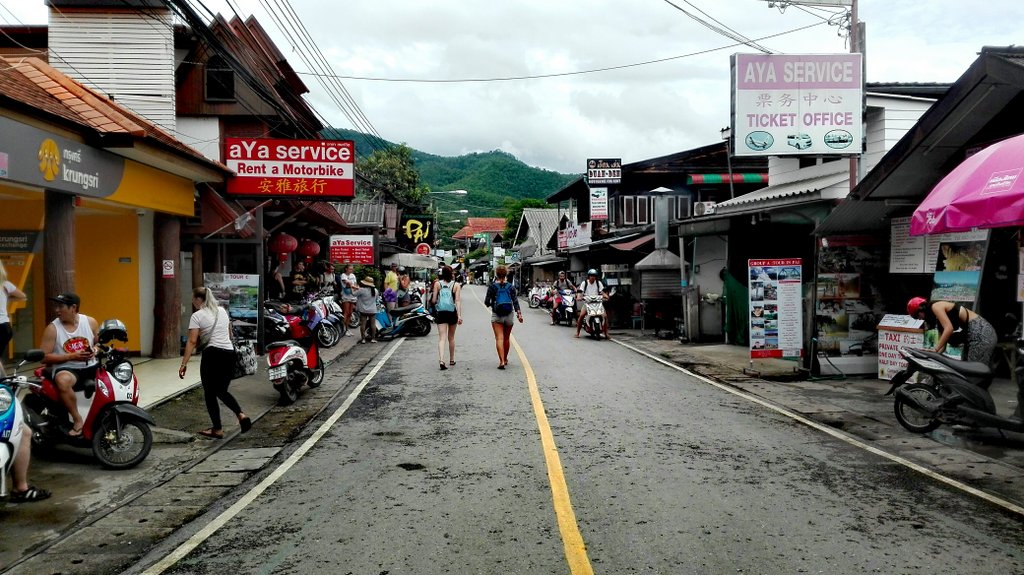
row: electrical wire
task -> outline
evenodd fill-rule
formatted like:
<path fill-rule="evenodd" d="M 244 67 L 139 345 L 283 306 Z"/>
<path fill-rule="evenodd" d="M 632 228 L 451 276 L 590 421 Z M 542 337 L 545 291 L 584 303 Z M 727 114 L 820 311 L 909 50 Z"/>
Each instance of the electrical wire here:
<path fill-rule="evenodd" d="M 14 12 L 7 8 L 4 3 L 0 2 L 0 8 L 3 8 L 18 25 L 26 25 L 18 19 Z M 4 19 L 5 22 L 9 23 L 11 22 L 5 18 Z"/>
<path fill-rule="evenodd" d="M 688 0 L 681 0 L 686 4 L 699 12 L 715 23 L 712 24 L 696 16 L 669 0 L 662 0 L 666 3 L 685 14 L 696 22 L 717 33 L 728 38 L 741 42 L 746 45 L 767 54 L 773 53 L 773 51 L 759 44 L 740 34 L 719 21 L 715 19 Z"/>
<path fill-rule="evenodd" d="M 719 51 L 746 45 L 743 41 L 735 43 L 684 54 L 640 62 L 606 67 L 566 72 L 532 75 L 480 78 L 435 79 L 411 78 L 391 78 L 345 75 L 336 75 L 337 78 L 351 80 L 404 83 L 480 83 L 531 80 L 573 76 L 619 70 L 656 64 L 703 55 Z M 819 22 L 754 39 L 755 41 L 766 40 L 802 31 L 822 25 L 827 22 Z M 301 75 L 316 76 L 314 72 L 295 72 Z"/>

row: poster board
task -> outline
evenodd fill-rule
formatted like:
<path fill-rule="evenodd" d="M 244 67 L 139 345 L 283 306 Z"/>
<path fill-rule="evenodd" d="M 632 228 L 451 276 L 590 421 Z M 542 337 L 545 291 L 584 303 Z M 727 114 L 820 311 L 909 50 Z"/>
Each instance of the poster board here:
<path fill-rule="evenodd" d="M 893 376 L 907 367 L 907 362 L 898 351 L 902 347 L 920 349 L 925 348 L 924 321 L 907 315 L 885 314 L 878 326 L 878 379 L 891 380 Z"/>
<path fill-rule="evenodd" d="M 970 259 L 972 255 L 970 245 L 979 243 L 983 255 L 989 235 L 989 230 L 976 230 L 961 232 L 920 236 L 909 236 L 911 217 L 891 218 L 890 227 L 890 248 L 889 273 L 933 273 L 937 271 L 961 271 L 966 265 L 960 255 Z M 957 251 L 954 258 L 947 263 L 947 258 L 944 253 L 944 249 Z"/>
<path fill-rule="evenodd" d="M 789 258 L 785 259 L 749 259 L 748 263 L 750 358 L 801 358 L 803 345 L 802 298 L 802 258 Z"/>
<path fill-rule="evenodd" d="M 212 291 L 222 307 L 226 307 L 231 318 L 256 319 L 258 314 L 259 286 L 260 276 L 256 274 L 232 274 L 204 273 L 204 285 Z"/>

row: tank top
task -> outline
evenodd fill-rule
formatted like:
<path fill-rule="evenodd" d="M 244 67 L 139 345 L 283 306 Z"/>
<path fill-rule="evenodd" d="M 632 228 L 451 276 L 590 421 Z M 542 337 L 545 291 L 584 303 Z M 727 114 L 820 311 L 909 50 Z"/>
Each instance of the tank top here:
<path fill-rule="evenodd" d="M 956 331 L 964 327 L 965 323 L 961 319 L 961 312 L 962 306 L 958 303 L 954 303 L 948 314 L 952 328 Z"/>
<path fill-rule="evenodd" d="M 69 354 L 92 347 L 94 336 L 92 331 L 90 317 L 83 314 L 78 314 L 78 326 L 72 333 L 66 330 L 58 317 L 52 323 L 56 329 L 56 336 L 55 349 Z M 95 366 L 97 361 L 95 357 L 86 361 L 74 360 L 55 365 L 54 367 L 80 369 Z"/>

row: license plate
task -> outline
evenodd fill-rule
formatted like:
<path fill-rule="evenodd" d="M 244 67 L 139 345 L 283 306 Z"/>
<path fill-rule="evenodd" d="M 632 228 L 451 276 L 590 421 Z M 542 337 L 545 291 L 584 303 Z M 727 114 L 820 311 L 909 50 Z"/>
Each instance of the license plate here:
<path fill-rule="evenodd" d="M 287 375 L 287 366 L 280 366 L 272 367 L 268 369 L 268 376 L 270 380 L 277 380 L 284 379 Z"/>

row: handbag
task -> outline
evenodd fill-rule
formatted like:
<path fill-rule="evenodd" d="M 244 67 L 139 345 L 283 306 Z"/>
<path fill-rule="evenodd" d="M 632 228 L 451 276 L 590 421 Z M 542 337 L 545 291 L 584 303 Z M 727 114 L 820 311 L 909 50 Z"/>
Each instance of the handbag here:
<path fill-rule="evenodd" d="M 247 376 L 254 375 L 257 369 L 257 358 L 255 350 L 251 343 L 245 342 L 246 343 L 235 344 L 234 349 L 235 359 L 232 379 L 236 379 Z"/>

